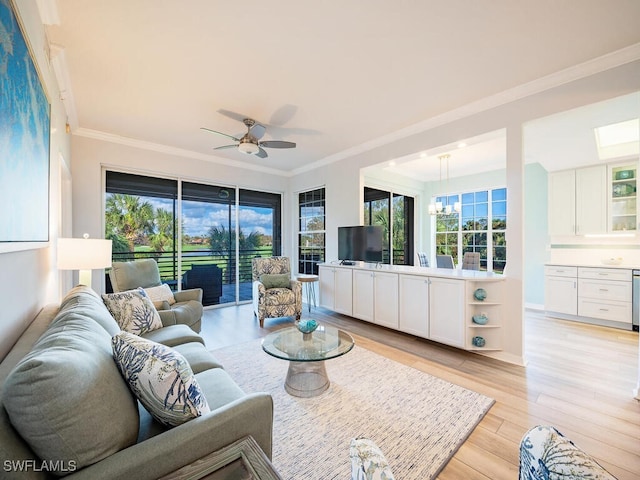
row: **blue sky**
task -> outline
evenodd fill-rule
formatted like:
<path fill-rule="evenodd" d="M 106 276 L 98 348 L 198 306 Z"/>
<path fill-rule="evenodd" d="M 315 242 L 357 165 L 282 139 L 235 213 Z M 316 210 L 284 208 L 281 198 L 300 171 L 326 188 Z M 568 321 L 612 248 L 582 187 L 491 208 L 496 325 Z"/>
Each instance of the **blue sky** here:
<path fill-rule="evenodd" d="M 228 207 L 218 204 L 188 201 L 182 201 L 183 215 L 183 233 L 192 236 L 206 235 L 210 227 L 215 226 L 229 228 L 229 215 L 231 215 L 231 228 L 235 228 L 235 206 Z M 265 208 L 240 206 L 239 217 L 240 227 L 245 236 L 255 231 L 267 235 L 272 235 L 272 218 L 271 209 Z M 154 208 L 163 208 L 170 211 L 172 207 L 172 201 L 158 198 L 147 197 L 143 198 L 150 202 Z"/>

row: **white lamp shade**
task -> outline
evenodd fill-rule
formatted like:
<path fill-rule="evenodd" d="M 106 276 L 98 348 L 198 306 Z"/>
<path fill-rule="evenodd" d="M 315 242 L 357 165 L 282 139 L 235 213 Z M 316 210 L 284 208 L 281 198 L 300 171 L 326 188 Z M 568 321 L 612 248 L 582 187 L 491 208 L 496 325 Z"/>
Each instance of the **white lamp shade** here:
<path fill-rule="evenodd" d="M 98 239 L 72 238 L 59 238 L 57 244 L 57 263 L 58 269 L 65 270 L 88 270 L 106 268 L 111 267 L 112 244 L 111 240 Z"/>

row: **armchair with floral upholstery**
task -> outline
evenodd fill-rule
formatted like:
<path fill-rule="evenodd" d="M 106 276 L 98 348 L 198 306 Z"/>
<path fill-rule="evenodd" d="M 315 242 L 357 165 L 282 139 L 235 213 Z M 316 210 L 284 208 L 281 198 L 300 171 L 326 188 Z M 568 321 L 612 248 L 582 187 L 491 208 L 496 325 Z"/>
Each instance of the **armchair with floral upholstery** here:
<path fill-rule="evenodd" d="M 302 308 L 302 283 L 291 279 L 290 261 L 288 257 L 268 257 L 266 258 L 252 258 L 253 302 L 254 315 L 258 318 L 261 327 L 264 327 L 264 318 L 274 318 L 295 316 L 296 321 L 300 319 Z"/>

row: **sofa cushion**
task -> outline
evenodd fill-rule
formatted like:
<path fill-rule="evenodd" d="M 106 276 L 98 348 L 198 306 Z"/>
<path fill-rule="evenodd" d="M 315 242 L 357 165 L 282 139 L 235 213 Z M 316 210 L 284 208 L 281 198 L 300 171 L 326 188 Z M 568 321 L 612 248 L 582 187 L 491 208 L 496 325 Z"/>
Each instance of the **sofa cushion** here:
<path fill-rule="evenodd" d="M 170 288 L 168 284 L 161 284 L 163 285 L 153 287 L 149 287 L 143 288 L 148 297 L 154 302 L 160 302 L 167 301 L 169 305 L 173 305 L 176 301 L 173 293 Z"/>
<path fill-rule="evenodd" d="M 263 274 L 259 276 L 260 282 L 264 285 L 265 289 L 278 288 L 290 288 L 291 278 L 289 274 Z"/>
<path fill-rule="evenodd" d="M 109 334 L 109 338 L 119 332 L 121 328 L 106 307 L 101 298 L 97 293 L 90 288 L 82 285 L 78 285 L 69 291 L 60 304 L 60 313 L 57 317 L 63 317 L 65 313 L 72 310 L 85 316 L 88 322 L 92 321 L 98 324 Z"/>
<path fill-rule="evenodd" d="M 185 343 L 196 342 L 204 344 L 203 338 L 186 325 L 182 324 L 176 324 L 163 327 L 163 328 L 151 331 L 141 335 L 142 338 L 171 347 Z"/>
<path fill-rule="evenodd" d="M 170 426 L 178 425 L 209 412 L 209 406 L 188 363 L 181 354 L 167 346 L 156 343 L 126 332 L 122 332 L 112 337 L 113 354 L 117 365 L 125 379 L 136 396 L 153 417 L 162 424 Z"/>
<path fill-rule="evenodd" d="M 114 363 L 110 346 L 110 335 L 76 308 L 58 315 L 50 327 L 31 350 L 14 368 L 8 376 L 3 387 L 2 400 L 11 423 L 40 459 L 58 463 L 60 474 L 68 473 L 72 461 L 78 469 L 96 462 L 135 443 L 138 433 L 139 420 L 136 402 Z"/>
<path fill-rule="evenodd" d="M 162 322 L 158 313 L 152 302 L 141 287 L 134 290 L 130 290 L 122 292 L 102 295 L 103 300 L 108 309 L 111 313 L 122 330 L 139 335 L 162 328 Z"/>
<path fill-rule="evenodd" d="M 177 345 L 172 348 L 183 356 L 188 363 L 193 373 L 196 374 L 206 370 L 218 368 L 224 368 L 222 364 L 210 353 L 202 343 L 196 342 L 192 342 L 180 345 Z"/>

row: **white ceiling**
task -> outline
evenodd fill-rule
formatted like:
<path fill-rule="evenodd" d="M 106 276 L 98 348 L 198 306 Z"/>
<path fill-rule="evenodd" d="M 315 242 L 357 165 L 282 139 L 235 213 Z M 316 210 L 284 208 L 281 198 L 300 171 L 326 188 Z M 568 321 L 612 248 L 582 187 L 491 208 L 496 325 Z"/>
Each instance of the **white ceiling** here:
<path fill-rule="evenodd" d="M 150 143 L 254 166 L 269 167 L 284 174 L 299 170 L 315 163 L 343 158 L 354 150 L 442 114 L 612 52 L 640 43 L 640 2 L 624 0 L 536 0 L 400 0 L 393 2 L 378 0 L 303 2 L 296 0 L 227 2 L 212 0 L 56 0 L 59 24 L 46 27 L 49 40 L 62 49 L 65 103 L 70 109 L 70 124 L 76 134 Z M 213 152 L 212 147 L 228 144 L 227 139 L 199 130 L 203 126 L 234 135 L 243 133 L 244 126 L 221 111 L 249 116 L 268 126 L 264 139 L 281 139 L 298 143 L 294 150 L 268 150 L 270 158 L 262 159 L 231 150 Z"/>

